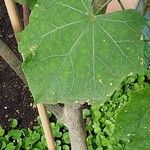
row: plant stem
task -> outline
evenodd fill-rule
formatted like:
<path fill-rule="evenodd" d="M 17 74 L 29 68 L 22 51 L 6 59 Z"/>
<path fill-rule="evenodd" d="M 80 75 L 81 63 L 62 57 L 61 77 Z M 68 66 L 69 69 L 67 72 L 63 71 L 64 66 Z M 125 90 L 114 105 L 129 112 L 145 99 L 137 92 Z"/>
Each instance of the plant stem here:
<path fill-rule="evenodd" d="M 148 0 L 144 1 L 143 2 L 143 8 L 142 15 L 145 16 L 148 11 L 150 7 L 150 1 Z"/>
<path fill-rule="evenodd" d="M 139 0 L 139 1 L 136 8 L 140 13 L 141 11 L 141 15 L 144 16 L 146 15 L 150 8 L 150 0 Z"/>
<path fill-rule="evenodd" d="M 30 10 L 29 9 L 27 5 L 24 5 L 22 6 L 23 10 L 23 17 L 24 27 L 26 27 L 28 25 L 29 21 Z"/>
<path fill-rule="evenodd" d="M 95 15 L 104 14 L 106 12 L 107 6 L 112 0 L 92 0 L 93 10 L 93 11 Z"/>
<path fill-rule="evenodd" d="M 82 108 L 80 104 L 73 104 L 75 105 L 70 106 L 72 105 L 67 105 L 64 109 L 64 113 L 66 118 L 65 119 L 65 123 L 68 128 L 70 136 L 71 146 L 72 150 L 87 150 L 86 136 L 85 123 L 83 119 Z"/>
<path fill-rule="evenodd" d="M 49 105 L 47 104 L 46 106 L 48 110 L 52 111 L 52 112 L 57 118 L 59 120 L 65 124 L 69 131 L 70 138 L 71 144 L 71 150 L 87 150 L 86 136 L 85 123 L 83 117 L 82 111 L 83 109 L 81 104 L 65 105 L 62 107 L 58 105 Z"/>
<path fill-rule="evenodd" d="M 7 63 L 16 73 L 27 86 L 27 83 L 23 72 L 21 68 L 21 63 L 20 61 L 16 56 L 8 47 L 1 39 L 0 42 L 0 56 L 2 56 L 2 57 Z"/>
<path fill-rule="evenodd" d="M 122 0 L 117 0 L 122 10 L 125 10 L 125 8 L 122 2 L 120 1 Z"/>

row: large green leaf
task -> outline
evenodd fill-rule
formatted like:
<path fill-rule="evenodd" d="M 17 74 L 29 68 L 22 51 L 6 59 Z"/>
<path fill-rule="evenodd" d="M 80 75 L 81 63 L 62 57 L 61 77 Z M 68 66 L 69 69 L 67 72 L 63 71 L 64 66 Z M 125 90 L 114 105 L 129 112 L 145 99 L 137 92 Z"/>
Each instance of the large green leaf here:
<path fill-rule="evenodd" d="M 139 73 L 143 71 L 143 42 L 141 39 L 142 31 L 145 21 L 138 13 L 132 10 L 122 11 L 105 15 L 94 16 L 92 11 L 91 0 L 82 1 L 84 0 L 45 0 L 43 1 L 39 0 L 34 9 L 31 16 L 29 25 L 21 35 L 21 42 L 19 48 L 24 60 L 23 67 L 30 89 L 36 102 L 54 103 L 61 102 L 89 101 L 96 101 L 103 102 L 107 96 L 110 96 L 120 83 L 128 74 Z"/>
<path fill-rule="evenodd" d="M 149 150 L 150 148 L 150 88 L 146 89 L 145 89 L 133 94 L 130 101 L 129 102 L 119 113 L 117 117 L 115 129 L 114 134 L 118 139 L 121 139 L 126 142 L 125 150 Z"/>

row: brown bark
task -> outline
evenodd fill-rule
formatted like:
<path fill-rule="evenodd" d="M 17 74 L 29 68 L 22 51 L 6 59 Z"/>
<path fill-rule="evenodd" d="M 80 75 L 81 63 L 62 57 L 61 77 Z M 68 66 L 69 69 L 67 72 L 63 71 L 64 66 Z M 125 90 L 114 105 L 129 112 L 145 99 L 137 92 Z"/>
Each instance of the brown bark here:
<path fill-rule="evenodd" d="M 87 150 L 86 136 L 85 123 L 83 119 L 83 117 L 81 105 L 77 104 L 73 104 L 75 105 L 69 106 L 69 105 L 64 108 L 64 115 L 65 119 L 64 122 L 68 128 L 70 134 L 71 146 L 72 150 Z"/>
<path fill-rule="evenodd" d="M 24 5 L 22 6 L 23 10 L 23 16 L 24 28 L 28 25 L 29 21 L 30 10 L 29 10 L 28 6 Z"/>

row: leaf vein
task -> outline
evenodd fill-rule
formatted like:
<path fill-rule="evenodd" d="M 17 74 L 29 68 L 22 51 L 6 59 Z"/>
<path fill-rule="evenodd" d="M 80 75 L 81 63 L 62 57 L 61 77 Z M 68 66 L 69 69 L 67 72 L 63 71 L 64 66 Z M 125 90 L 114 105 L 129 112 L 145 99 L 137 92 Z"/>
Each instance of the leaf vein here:
<path fill-rule="evenodd" d="M 112 41 L 117 47 L 121 53 L 126 57 L 124 58 L 128 58 L 127 59 L 131 64 L 132 62 L 129 58 L 123 51 L 119 45 L 116 41 L 107 31 L 104 27 L 97 22 L 96 21 L 97 24 L 106 34 Z"/>
<path fill-rule="evenodd" d="M 56 3 L 62 5 L 62 6 L 72 9 L 70 10 L 74 10 L 82 14 L 86 15 L 84 12 L 72 6 L 65 4 L 60 1 L 61 2 Z"/>

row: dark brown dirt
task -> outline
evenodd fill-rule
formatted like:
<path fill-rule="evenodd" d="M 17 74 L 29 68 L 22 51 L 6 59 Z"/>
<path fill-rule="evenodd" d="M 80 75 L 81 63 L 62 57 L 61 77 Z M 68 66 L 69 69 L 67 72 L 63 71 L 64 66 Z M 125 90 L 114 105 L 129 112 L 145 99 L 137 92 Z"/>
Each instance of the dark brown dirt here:
<path fill-rule="evenodd" d="M 33 99 L 30 92 L 20 79 L 4 60 L 0 57 L 0 125 L 4 127 L 8 130 L 10 130 L 10 124 L 9 120 L 12 118 L 16 118 L 18 120 L 20 129 L 21 128 L 25 128 L 32 127 L 35 123 L 35 119 L 37 115 L 37 113 L 36 108 L 33 108 Z M 8 15 L 6 10 L 5 5 L 3 0 L 0 0 L 0 37 L 16 55 L 20 60 L 22 60 L 20 55 L 18 52 L 17 48 L 17 44 L 13 33 Z M 22 9 L 21 6 L 18 6 L 20 14 L 22 13 Z"/>

